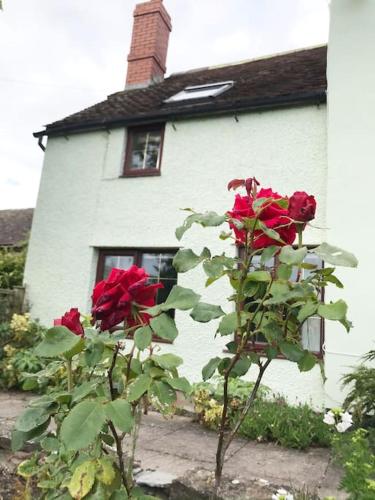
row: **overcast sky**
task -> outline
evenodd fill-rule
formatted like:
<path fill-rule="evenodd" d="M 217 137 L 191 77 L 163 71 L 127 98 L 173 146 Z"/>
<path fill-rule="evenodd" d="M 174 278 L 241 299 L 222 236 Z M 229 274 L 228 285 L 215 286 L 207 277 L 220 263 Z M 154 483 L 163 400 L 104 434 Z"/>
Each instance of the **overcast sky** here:
<path fill-rule="evenodd" d="M 132 25 L 132 12 L 137 0 L 3 0 L 4 10 L 0 12 L 0 208 L 35 207 L 43 157 L 43 153 L 31 133 L 41 129 L 44 125 L 104 99 L 107 95 L 123 88 L 126 74 L 126 57 L 129 50 Z M 288 50 L 325 43 L 328 35 L 328 0 L 163 0 L 172 18 L 173 29 L 170 39 L 167 69 L 169 73 L 191 68 L 242 60 Z"/>

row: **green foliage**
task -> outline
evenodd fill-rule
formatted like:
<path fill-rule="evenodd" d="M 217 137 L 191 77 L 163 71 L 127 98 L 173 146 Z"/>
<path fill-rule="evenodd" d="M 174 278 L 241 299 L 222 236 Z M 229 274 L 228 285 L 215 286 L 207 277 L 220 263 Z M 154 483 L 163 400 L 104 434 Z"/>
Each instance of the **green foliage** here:
<path fill-rule="evenodd" d="M 38 357 L 34 352 L 34 346 L 41 338 L 45 330 L 36 322 L 30 321 L 28 314 L 24 315 L 14 315 L 11 322 L 0 323 L 0 388 L 11 389 L 9 388 L 28 389 L 29 379 L 30 374 L 35 374 L 46 367 L 46 361 Z M 42 383 L 41 389 L 47 385 Z M 36 387 L 31 387 L 39 389 L 38 384 Z"/>
<path fill-rule="evenodd" d="M 335 435 L 333 442 L 334 454 L 335 458 L 342 466 L 344 470 L 344 474 L 341 482 L 341 486 L 349 495 L 349 500 L 372 500 L 375 496 L 375 456 L 374 451 L 370 446 L 367 431 L 360 428 L 355 431 L 350 433 Z"/>
<path fill-rule="evenodd" d="M 375 427 L 375 368 L 361 364 L 351 372 L 343 376 L 343 385 L 350 389 L 348 394 L 344 402 L 344 407 L 351 411 L 356 422 L 362 425 L 366 424 L 367 425 L 371 424 Z M 375 359 L 375 351 L 371 351 L 366 355 L 364 357 L 364 361 L 370 361 Z"/>
<path fill-rule="evenodd" d="M 177 368 L 182 364 L 182 359 L 174 354 L 154 354 L 152 343 L 152 332 L 171 341 L 176 338 L 177 330 L 173 319 L 160 311 L 151 319 L 149 327 L 140 323 L 138 328 L 133 328 L 135 336 L 134 346 L 125 351 L 126 333 L 122 332 L 109 333 L 87 328 L 83 339 L 62 326 L 52 328 L 39 337 L 39 342 L 33 349 L 38 356 L 48 357 L 48 364 L 35 373 L 25 375 L 28 387 L 38 386 L 40 380 L 47 379 L 62 369 L 67 379 L 63 384 L 50 385 L 48 393 L 32 402 L 16 422 L 12 437 L 13 450 L 21 450 L 27 440 L 40 444 L 41 449 L 30 463 L 24 465 L 19 472 L 32 474 L 41 493 L 40 499 L 52 500 L 58 491 L 59 498 L 95 499 L 126 498 L 146 498 L 139 489 L 133 488 L 132 467 L 134 456 L 130 454 L 125 468 L 119 457 L 124 436 L 134 444 L 138 433 L 142 406 L 150 402 L 163 411 L 173 411 L 178 391 L 189 393 L 191 389 L 187 379 L 178 376 Z M 184 309 L 192 308 L 199 299 L 198 295 L 188 289 L 176 286 L 169 301 L 161 305 L 166 311 L 172 308 L 171 303 Z M 107 446 L 113 446 L 118 451 L 116 458 Z M 49 428 L 50 421 L 54 423 L 53 432 Z"/>
<path fill-rule="evenodd" d="M 315 412 L 306 404 L 294 406 L 289 405 L 282 397 L 270 398 L 270 392 L 268 388 L 261 386 L 259 395 L 238 431 L 243 436 L 251 440 L 276 442 L 282 446 L 289 448 L 305 449 L 311 446 L 330 446 L 331 440 L 331 434 L 329 428 L 323 422 L 323 415 Z M 213 383 L 201 383 L 193 385 L 193 400 L 200 420 L 211 428 L 217 429 L 219 421 L 215 422 L 215 415 L 221 411 L 223 400 L 223 389 L 220 377 L 216 378 Z M 230 380 L 228 389 L 230 394 L 229 415 L 229 422 L 232 427 L 236 423 L 237 417 L 254 385 L 253 383 L 238 378 Z"/>
<path fill-rule="evenodd" d="M 25 245 L 18 249 L 14 249 L 0 248 L 0 288 L 7 289 L 11 289 L 17 286 L 22 286 L 23 282 L 23 276 L 26 257 L 27 250 L 27 246 Z"/>

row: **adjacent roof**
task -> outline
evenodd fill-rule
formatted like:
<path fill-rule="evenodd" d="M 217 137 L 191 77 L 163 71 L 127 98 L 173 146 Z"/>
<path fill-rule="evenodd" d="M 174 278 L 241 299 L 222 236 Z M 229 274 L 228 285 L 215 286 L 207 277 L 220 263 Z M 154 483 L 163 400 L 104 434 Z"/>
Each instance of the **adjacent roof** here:
<path fill-rule="evenodd" d="M 143 88 L 122 91 L 111 95 L 104 101 L 46 126 L 46 131 L 38 132 L 34 136 L 54 135 L 125 125 L 150 123 L 166 119 L 170 120 L 186 117 L 253 110 L 275 107 L 325 102 L 326 98 L 326 62 L 327 46 L 321 46 L 225 66 L 199 69 L 172 75 L 162 81 Z M 231 89 L 214 98 L 165 103 L 165 100 L 188 86 L 227 81 L 232 79 L 235 83 Z"/>
<path fill-rule="evenodd" d="M 30 233 L 34 209 L 28 209 L 0 210 L 0 246 L 16 246 L 25 241 Z"/>

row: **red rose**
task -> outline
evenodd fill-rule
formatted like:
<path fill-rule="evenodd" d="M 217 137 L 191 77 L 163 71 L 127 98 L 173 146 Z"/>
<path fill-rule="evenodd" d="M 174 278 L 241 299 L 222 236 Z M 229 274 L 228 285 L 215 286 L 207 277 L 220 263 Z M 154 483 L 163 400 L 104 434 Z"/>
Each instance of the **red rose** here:
<path fill-rule="evenodd" d="M 252 246 L 255 249 L 261 249 L 273 245 L 283 246 L 285 244 L 291 245 L 294 241 L 296 236 L 296 229 L 294 224 L 292 224 L 288 215 L 288 209 L 282 207 L 277 203 L 267 201 L 264 205 L 267 205 L 260 214 L 259 219 L 266 227 L 276 231 L 284 243 L 273 239 L 260 230 L 254 231 L 254 238 Z M 233 209 L 228 213 L 231 218 L 241 221 L 244 218 L 251 218 L 256 215 L 252 207 L 254 200 L 253 196 L 244 196 L 236 195 Z M 263 198 L 279 200 L 284 198 L 270 189 L 261 189 L 257 194 L 256 199 Z M 247 232 L 243 229 L 238 229 L 232 221 L 229 226 L 234 230 L 237 245 L 244 245 Z"/>
<path fill-rule="evenodd" d="M 113 268 L 108 278 L 98 283 L 93 290 L 92 301 L 92 314 L 95 321 L 100 321 L 100 330 L 103 331 L 111 328 L 126 320 L 127 326 L 135 326 L 141 322 L 148 323 L 151 317 L 147 314 L 139 311 L 145 308 L 154 306 L 157 289 L 164 287 L 161 283 L 147 285 L 148 276 L 143 268 L 138 268 L 135 264 L 127 270 Z"/>
<path fill-rule="evenodd" d="M 305 192 L 296 192 L 289 198 L 289 217 L 295 221 L 295 222 L 306 223 L 310 221 L 315 218 L 316 205 L 316 201 L 313 195 L 309 195 Z"/>
<path fill-rule="evenodd" d="M 75 334 L 84 337 L 84 330 L 82 325 L 80 321 L 80 313 L 78 308 L 72 308 L 67 312 L 60 318 L 54 320 L 54 326 L 64 326 L 68 329 Z"/>

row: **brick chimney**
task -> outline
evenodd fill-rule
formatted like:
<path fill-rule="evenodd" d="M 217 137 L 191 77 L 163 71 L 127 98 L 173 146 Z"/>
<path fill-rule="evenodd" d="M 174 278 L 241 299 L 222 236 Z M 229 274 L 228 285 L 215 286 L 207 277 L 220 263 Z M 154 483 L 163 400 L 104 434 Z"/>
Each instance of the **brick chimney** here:
<path fill-rule="evenodd" d="M 126 83 L 126 88 L 133 88 L 146 86 L 153 82 L 163 80 L 166 69 L 166 64 L 169 36 L 172 29 L 171 19 L 163 4 L 163 0 L 150 0 L 136 5 L 134 12 L 134 20 L 130 53 L 128 56 L 128 65 Z"/>

